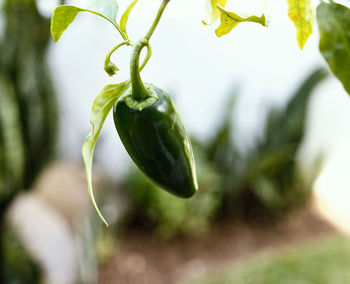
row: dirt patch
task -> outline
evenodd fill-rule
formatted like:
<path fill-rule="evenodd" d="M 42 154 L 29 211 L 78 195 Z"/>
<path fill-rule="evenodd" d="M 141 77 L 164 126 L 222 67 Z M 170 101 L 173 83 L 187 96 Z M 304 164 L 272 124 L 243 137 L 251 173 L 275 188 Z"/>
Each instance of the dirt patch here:
<path fill-rule="evenodd" d="M 99 284 L 166 284 L 180 283 L 184 279 L 189 277 L 198 276 L 221 267 L 229 262 L 236 261 L 254 254 L 277 249 L 299 242 L 335 233 L 336 231 L 331 225 L 317 215 L 310 209 L 297 211 L 281 222 L 273 224 L 252 225 L 236 222 L 217 224 L 206 233 L 198 236 L 184 237 L 165 242 L 145 232 L 139 231 L 129 231 L 123 235 L 115 252 L 115 257 L 102 266 Z"/>

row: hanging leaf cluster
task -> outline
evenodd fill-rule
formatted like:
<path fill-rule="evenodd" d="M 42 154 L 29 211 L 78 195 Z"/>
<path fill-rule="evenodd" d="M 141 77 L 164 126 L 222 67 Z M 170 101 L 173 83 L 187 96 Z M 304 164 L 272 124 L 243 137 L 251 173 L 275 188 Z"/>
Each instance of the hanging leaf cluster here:
<path fill-rule="evenodd" d="M 267 27 L 267 22 L 264 14 L 259 17 L 257 16 L 250 16 L 245 18 L 238 15 L 236 13 L 225 10 L 225 5 L 226 7 L 227 0 L 207 0 L 206 11 L 206 21 L 202 21 L 205 25 L 214 24 L 220 17 L 220 23 L 219 27 L 215 30 L 216 36 L 220 37 L 227 34 L 240 23 L 245 22 L 251 22 L 260 24 L 265 27 Z"/>
<path fill-rule="evenodd" d="M 79 12 L 86 12 L 100 16 L 114 26 L 121 36 L 124 41 L 111 49 L 106 58 L 105 65 L 105 70 L 109 76 L 113 76 L 119 69 L 114 63 L 110 62 L 110 55 L 122 46 L 131 44 L 126 28 L 130 13 L 138 0 L 133 0 L 121 17 L 118 24 L 117 17 L 119 7 L 117 1 L 113 0 L 93 0 L 84 8 L 68 5 L 62 5 L 57 7 L 54 11 L 51 20 L 51 33 L 54 41 L 58 41 L 66 30 L 75 19 Z M 85 165 L 89 192 L 93 204 L 98 214 L 105 224 L 108 225 L 97 206 L 93 193 L 92 182 L 92 168 L 94 151 L 98 138 L 107 116 L 119 98 L 129 85 L 131 80 L 115 84 L 108 85 L 102 88 L 94 100 L 90 113 L 90 122 L 92 126 L 92 130 L 87 136 L 82 148 L 82 153 Z M 144 66 L 150 56 L 150 52 L 143 65 Z"/>
<path fill-rule="evenodd" d="M 332 0 L 326 2 L 322 0 L 316 9 L 311 0 L 286 0 L 288 11 L 286 14 L 295 26 L 296 30 L 296 38 L 300 49 L 304 48 L 308 40 L 313 33 L 316 19 L 318 25 L 320 37 L 319 48 L 322 55 L 326 61 L 334 75 L 340 80 L 343 85 L 345 90 L 350 94 L 350 9 L 346 6 L 337 3 Z M 244 18 L 232 12 L 224 10 L 228 0 L 207 0 L 206 5 L 206 21 L 202 22 L 207 25 L 215 23 L 220 18 L 221 23 L 215 31 L 216 35 L 220 37 L 229 33 L 240 23 L 245 22 L 255 22 L 263 26 L 267 26 L 266 18 L 264 14 L 260 16 L 251 16 Z"/>

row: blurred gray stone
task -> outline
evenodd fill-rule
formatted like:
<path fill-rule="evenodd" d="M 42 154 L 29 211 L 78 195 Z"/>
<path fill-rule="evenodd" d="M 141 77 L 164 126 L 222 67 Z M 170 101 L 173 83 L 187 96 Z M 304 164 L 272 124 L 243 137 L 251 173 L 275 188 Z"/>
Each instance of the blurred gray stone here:
<path fill-rule="evenodd" d="M 48 167 L 39 178 L 33 187 L 33 191 L 41 197 L 54 208 L 74 227 L 79 224 L 91 213 L 92 205 L 88 194 L 85 170 L 81 165 L 76 165 L 62 160 L 61 162 L 57 162 Z M 94 172 L 93 180 L 98 180 L 99 175 Z M 94 182 L 94 186 L 96 189 L 96 182 Z"/>
<path fill-rule="evenodd" d="M 14 202 L 8 212 L 8 221 L 17 231 L 25 246 L 42 268 L 46 283 L 53 284 L 71 284 L 76 283 L 95 284 L 98 280 L 98 262 L 96 254 L 96 245 L 100 232 L 104 229 L 104 225 L 100 222 L 95 214 L 88 192 L 85 170 L 82 164 L 78 165 L 65 161 L 59 161 L 46 168 L 27 194 L 20 195 Z M 99 190 L 105 196 L 104 200 L 97 200 L 99 207 L 109 223 L 113 225 L 118 219 L 120 215 L 127 207 L 127 203 L 120 193 L 103 174 L 98 169 L 93 168 L 93 186 L 96 197 Z M 142 268 L 142 263 L 138 266 Z"/>
<path fill-rule="evenodd" d="M 33 187 L 33 191 L 41 197 L 54 208 L 59 211 L 70 224 L 74 231 L 81 231 L 80 226 L 83 225 L 87 217 L 90 218 L 92 214 L 96 214 L 89 196 L 85 170 L 82 164 L 75 164 L 65 161 L 55 162 L 45 170 L 39 178 Z M 97 167 L 93 167 L 93 188 L 96 201 L 102 213 L 110 225 L 114 224 L 127 207 L 127 201 L 120 193 L 116 187 L 112 186 L 111 180 L 107 177 Z M 102 190 L 106 191 L 101 193 L 106 197 L 99 200 L 97 197 Z"/>
<path fill-rule="evenodd" d="M 18 233 L 24 244 L 35 260 L 39 263 L 43 270 L 44 278 L 44 283 L 57 284 L 72 284 L 76 283 L 77 267 L 77 254 L 73 237 L 68 224 L 60 214 L 46 203 L 42 198 L 34 194 L 30 193 L 19 196 L 14 202 L 8 212 L 8 219 L 9 225 L 14 227 Z"/>

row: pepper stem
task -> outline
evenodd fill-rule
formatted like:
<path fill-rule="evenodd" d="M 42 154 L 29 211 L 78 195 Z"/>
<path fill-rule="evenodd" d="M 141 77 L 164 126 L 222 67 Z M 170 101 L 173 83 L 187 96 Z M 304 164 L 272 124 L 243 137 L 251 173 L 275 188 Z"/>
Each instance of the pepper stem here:
<path fill-rule="evenodd" d="M 140 54 L 144 46 L 148 45 L 148 41 L 145 39 L 140 39 L 133 47 L 130 64 L 130 73 L 132 89 L 132 98 L 136 100 L 143 100 L 148 98 L 149 96 L 148 92 L 141 79 L 139 68 L 139 62 Z"/>
<path fill-rule="evenodd" d="M 160 20 L 165 8 L 170 1 L 171 0 L 163 0 L 161 4 L 156 17 L 151 27 L 147 33 L 145 37 L 145 39 L 149 40 L 154 32 Z"/>
<path fill-rule="evenodd" d="M 133 47 L 130 64 L 130 73 L 132 85 L 132 98 L 135 100 L 142 100 L 146 99 L 150 96 L 148 92 L 141 79 L 140 72 L 143 68 L 147 62 L 151 54 L 151 48 L 149 44 L 149 41 L 157 26 L 166 7 L 170 0 L 163 0 L 161 4 L 156 17 L 151 27 L 144 38 L 138 41 Z M 142 49 L 146 46 L 148 47 L 148 53 L 145 61 L 143 65 L 139 69 L 139 60 Z"/>

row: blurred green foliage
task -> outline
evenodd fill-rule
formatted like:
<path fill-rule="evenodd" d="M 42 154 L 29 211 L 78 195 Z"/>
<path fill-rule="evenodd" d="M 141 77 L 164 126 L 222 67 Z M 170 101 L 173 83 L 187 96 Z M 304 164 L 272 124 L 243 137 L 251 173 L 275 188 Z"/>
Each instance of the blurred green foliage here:
<path fill-rule="evenodd" d="M 237 138 L 232 121 L 238 96 L 237 91 L 232 92 L 220 127 L 209 141 L 201 142 L 192 139 L 198 174 L 199 190 L 197 194 L 189 200 L 180 199 L 167 193 L 154 184 L 137 169 L 133 167 L 124 181 L 123 185 L 131 202 L 131 206 L 124 220 L 124 226 L 147 226 L 153 228 L 163 236 L 170 237 L 178 233 L 200 232 L 204 230 L 214 218 L 240 218 L 246 220 L 261 220 L 265 218 L 272 219 L 283 216 L 292 209 L 303 204 L 310 197 L 311 184 L 301 177 L 296 159 L 297 152 L 303 140 L 305 130 L 306 114 L 309 97 L 316 86 L 328 75 L 324 69 L 317 69 L 308 76 L 291 97 L 284 108 L 270 110 L 262 136 L 251 151 L 244 155 L 237 148 Z"/>
<path fill-rule="evenodd" d="M 0 249 L 4 257 L 3 256 L 2 262 L 0 261 L 0 270 L 2 283 L 10 284 L 13 283 L 28 284 L 41 283 L 41 272 L 39 266 L 32 258 L 22 243 L 15 230 L 10 228 L 6 228 L 6 231 L 2 234 L 1 238 Z"/>
<path fill-rule="evenodd" d="M 1 10 L 4 21 L 4 30 L 0 42 L 0 151 L 0 211 L 4 210 L 19 190 L 29 187 L 40 171 L 52 158 L 55 151 L 57 127 L 57 103 L 46 61 L 46 53 L 50 38 L 49 27 L 49 20 L 40 14 L 35 0 L 20 1 L 16 0 L 6 0 L 1 2 Z"/>
<path fill-rule="evenodd" d="M 55 151 L 57 127 L 57 103 L 46 61 L 46 54 L 50 37 L 50 24 L 49 19 L 42 16 L 39 12 L 35 0 L 5 0 L 0 2 L 1 8 L 1 16 L 3 20 L 3 32 L 0 41 L 0 189 L 0 241 L 2 245 L 0 252 L 0 283 L 38 283 L 38 267 L 33 264 L 16 238 L 11 239 L 12 233 L 8 231 L 4 224 L 5 211 L 19 192 L 30 187 L 32 183 L 42 169 L 53 157 Z"/>
<path fill-rule="evenodd" d="M 350 283 L 350 241 L 348 237 L 341 236 L 334 237 L 316 241 L 311 244 L 301 245 L 277 254 L 267 254 L 244 262 L 235 266 L 233 265 L 229 268 L 224 269 L 220 274 L 210 275 L 198 280 L 190 281 L 185 283 L 192 284 L 317 284 L 341 284 Z"/>
<path fill-rule="evenodd" d="M 231 118 L 235 111 L 234 96 L 230 103 L 222 124 L 213 139 L 206 144 L 208 162 L 213 164 L 222 175 L 221 192 L 221 214 L 225 216 L 233 216 L 248 219 L 259 220 L 265 217 L 269 218 L 282 216 L 291 209 L 302 204 L 310 196 L 311 184 L 303 179 L 299 171 L 296 156 L 304 137 L 308 102 L 314 88 L 328 75 L 324 69 L 317 69 L 311 73 L 297 89 L 283 109 L 273 109 L 269 111 L 267 121 L 262 136 L 257 142 L 254 148 L 246 156 L 239 152 L 236 145 L 239 138 L 234 131 Z"/>

